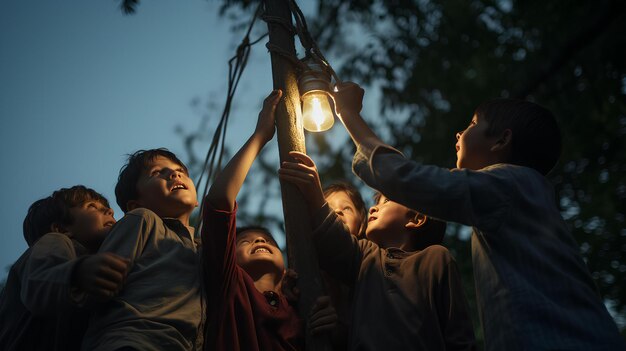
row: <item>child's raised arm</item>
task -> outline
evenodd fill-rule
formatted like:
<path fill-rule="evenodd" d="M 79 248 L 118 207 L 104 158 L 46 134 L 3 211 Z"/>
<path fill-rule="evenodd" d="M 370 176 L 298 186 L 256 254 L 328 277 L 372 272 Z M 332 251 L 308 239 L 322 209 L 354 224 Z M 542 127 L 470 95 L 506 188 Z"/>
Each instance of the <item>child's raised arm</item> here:
<path fill-rule="evenodd" d="M 291 183 L 298 187 L 307 202 L 313 223 L 313 239 L 317 249 L 320 267 L 339 280 L 348 284 L 352 284 L 358 272 L 360 266 L 361 254 L 358 242 L 350 233 L 345 225 L 326 204 L 315 164 L 312 159 L 303 153 L 292 151 L 288 154 L 298 162 L 283 162 L 279 171 L 280 179 Z"/>
<path fill-rule="evenodd" d="M 263 108 L 259 115 L 257 125 L 253 134 L 232 159 L 231 159 L 212 185 L 207 196 L 208 201 L 214 209 L 220 210 L 231 211 L 234 209 L 236 197 L 243 183 L 252 164 L 265 144 L 271 140 L 275 131 L 275 113 L 276 107 L 282 95 L 282 90 L 274 90 L 264 101 Z"/>
<path fill-rule="evenodd" d="M 312 159 L 302 152 L 292 151 L 288 154 L 299 162 L 283 162 L 278 172 L 280 179 L 296 185 L 303 195 L 308 204 L 310 215 L 314 216 L 317 211 L 326 203 L 318 174 L 315 164 Z"/>
<path fill-rule="evenodd" d="M 345 82 L 337 85 L 337 91 L 333 93 L 335 104 L 337 114 L 349 133 L 355 145 L 367 148 L 371 150 L 378 145 L 383 143 L 377 135 L 373 132 L 360 115 L 364 91 L 360 86 L 352 82 Z"/>

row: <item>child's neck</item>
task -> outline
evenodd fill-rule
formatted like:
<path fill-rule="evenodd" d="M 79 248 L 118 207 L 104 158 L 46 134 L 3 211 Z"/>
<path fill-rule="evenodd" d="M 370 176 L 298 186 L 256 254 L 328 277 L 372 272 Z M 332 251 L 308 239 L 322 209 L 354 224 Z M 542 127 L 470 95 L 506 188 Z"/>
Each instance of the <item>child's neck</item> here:
<path fill-rule="evenodd" d="M 281 280 L 277 278 L 275 274 L 271 273 L 267 273 L 257 277 L 252 277 L 254 281 L 254 284 L 257 290 L 262 293 L 268 291 L 273 291 L 280 294 Z"/>
<path fill-rule="evenodd" d="M 380 243 L 376 243 L 381 247 L 386 249 L 391 248 L 397 248 L 406 251 L 414 251 L 411 245 L 410 236 L 415 234 L 411 232 L 405 232 L 400 234 L 396 233 L 392 235 L 385 237 L 384 241 Z"/>

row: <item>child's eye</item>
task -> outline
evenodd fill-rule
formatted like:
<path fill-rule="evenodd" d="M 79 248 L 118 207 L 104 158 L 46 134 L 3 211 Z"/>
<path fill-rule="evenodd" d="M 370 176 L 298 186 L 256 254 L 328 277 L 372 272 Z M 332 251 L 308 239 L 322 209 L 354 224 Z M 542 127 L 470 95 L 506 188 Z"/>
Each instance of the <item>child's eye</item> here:
<path fill-rule="evenodd" d="M 151 177 L 158 176 L 161 172 L 161 170 L 157 169 L 156 170 L 152 170 L 150 174 Z"/>
<path fill-rule="evenodd" d="M 87 206 L 88 209 L 96 209 L 96 210 L 98 209 L 97 205 L 93 203 L 89 203 Z"/>
<path fill-rule="evenodd" d="M 348 211 L 352 212 L 354 210 L 350 207 L 345 207 L 341 210 L 343 211 L 346 212 L 344 211 Z"/>

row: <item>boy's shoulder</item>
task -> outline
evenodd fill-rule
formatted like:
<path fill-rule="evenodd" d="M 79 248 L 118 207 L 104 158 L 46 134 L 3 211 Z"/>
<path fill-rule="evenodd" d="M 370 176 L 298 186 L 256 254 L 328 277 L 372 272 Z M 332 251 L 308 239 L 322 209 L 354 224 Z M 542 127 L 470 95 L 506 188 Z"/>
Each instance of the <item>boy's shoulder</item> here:
<path fill-rule="evenodd" d="M 420 251 L 418 251 L 421 255 L 434 258 L 439 259 L 447 263 L 454 260 L 454 259 L 450 252 L 447 248 L 443 246 L 438 244 L 434 244 L 426 247 Z"/>
<path fill-rule="evenodd" d="M 435 244 L 427 247 L 422 250 L 414 252 L 411 256 L 413 256 L 415 260 L 415 264 L 419 266 L 418 271 L 433 273 L 436 272 L 444 272 L 450 264 L 456 264 L 454 258 L 448 249 L 441 245 Z"/>
<path fill-rule="evenodd" d="M 528 177 L 535 178 L 546 179 L 546 177 L 533 168 L 507 163 L 498 163 L 483 168 L 475 172 L 486 172 L 498 175 L 502 177 L 507 177 L 516 178 L 520 176 L 524 178 Z"/>
<path fill-rule="evenodd" d="M 121 224 L 126 222 L 130 222 L 135 223 L 135 222 L 144 223 L 150 226 L 163 225 L 163 219 L 150 209 L 144 208 L 136 208 L 136 209 L 126 212 L 123 218 L 115 224 Z"/>
<path fill-rule="evenodd" d="M 72 240 L 71 236 L 65 233 L 54 232 L 50 232 L 45 234 L 38 240 L 37 240 L 33 246 L 33 249 L 36 249 L 42 246 L 52 246 L 57 247 L 64 246 L 69 248 L 76 249 L 80 250 L 85 248 L 78 241 Z"/>
<path fill-rule="evenodd" d="M 156 213 L 151 210 L 146 208 L 140 207 L 127 212 L 125 214 L 123 218 L 130 217 L 138 217 L 150 220 L 157 220 L 162 221 L 162 220 Z"/>
<path fill-rule="evenodd" d="M 145 208 L 137 208 L 125 213 L 124 217 L 117 221 L 111 230 L 109 236 L 115 236 L 115 233 L 120 231 L 124 232 L 133 231 L 149 232 L 155 228 L 161 227 L 165 227 L 163 219 L 154 212 Z"/>

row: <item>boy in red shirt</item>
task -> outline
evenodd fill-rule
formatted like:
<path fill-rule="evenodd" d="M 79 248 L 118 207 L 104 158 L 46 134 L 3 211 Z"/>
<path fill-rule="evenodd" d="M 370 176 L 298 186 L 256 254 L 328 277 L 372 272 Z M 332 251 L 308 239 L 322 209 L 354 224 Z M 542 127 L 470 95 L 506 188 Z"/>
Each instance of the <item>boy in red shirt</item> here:
<path fill-rule="evenodd" d="M 236 228 L 237 195 L 253 162 L 263 147 L 274 135 L 274 117 L 276 105 L 282 95 L 281 91 L 274 91 L 265 101 L 254 133 L 218 176 L 208 193 L 203 211 L 202 243 L 203 247 L 203 284 L 206 297 L 208 317 L 205 326 L 204 350 L 294 350 L 303 348 L 303 337 L 302 324 L 296 312 L 281 292 L 282 279 L 285 271 L 282 253 L 272 236 L 267 230 L 260 227 Z M 312 313 L 310 328 L 313 333 L 326 331 L 335 327 L 336 317 L 327 297 L 319 300 Z"/>

